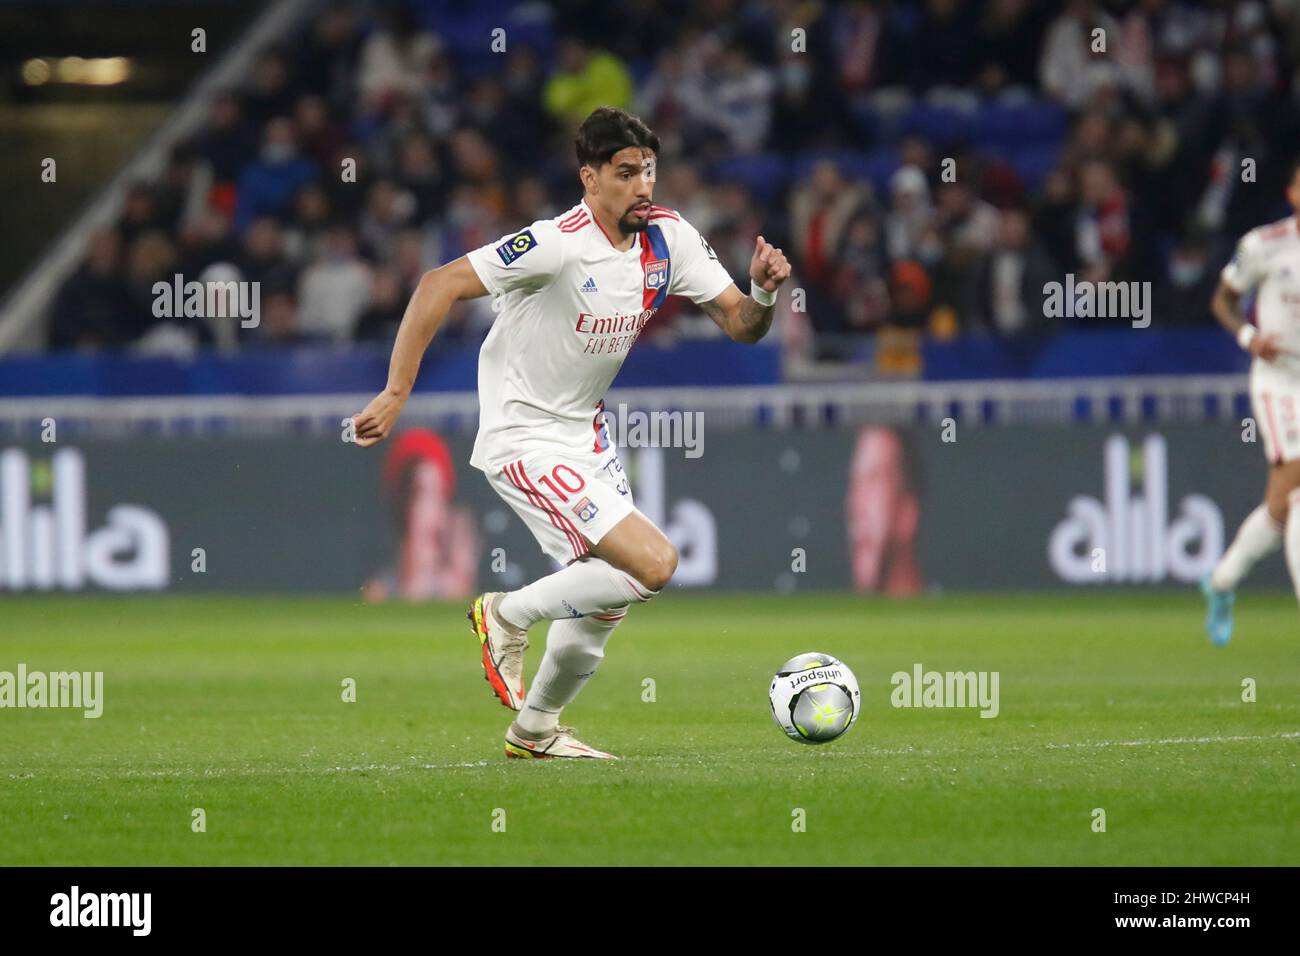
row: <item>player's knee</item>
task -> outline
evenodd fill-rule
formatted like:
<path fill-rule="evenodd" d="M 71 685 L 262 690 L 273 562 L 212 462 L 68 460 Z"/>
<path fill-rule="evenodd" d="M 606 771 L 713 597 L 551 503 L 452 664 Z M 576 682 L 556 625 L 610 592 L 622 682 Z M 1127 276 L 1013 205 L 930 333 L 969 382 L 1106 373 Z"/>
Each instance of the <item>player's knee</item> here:
<path fill-rule="evenodd" d="M 647 588 L 654 591 L 661 590 L 671 579 L 678 565 L 678 550 L 669 542 L 665 541 L 654 549 L 642 567 L 639 577 L 640 583 Z"/>

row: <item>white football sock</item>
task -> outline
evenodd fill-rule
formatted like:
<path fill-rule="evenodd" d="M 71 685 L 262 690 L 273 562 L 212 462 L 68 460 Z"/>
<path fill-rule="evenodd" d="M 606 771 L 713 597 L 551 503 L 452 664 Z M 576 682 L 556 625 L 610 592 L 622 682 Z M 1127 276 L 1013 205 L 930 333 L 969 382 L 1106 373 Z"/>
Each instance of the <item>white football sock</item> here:
<path fill-rule="evenodd" d="M 548 631 L 545 653 L 516 720 L 519 727 L 527 733 L 541 737 L 553 732 L 558 723 L 560 711 L 575 698 L 588 679 L 592 676 L 603 658 L 605 644 L 626 613 L 626 608 L 577 618 L 555 619 Z"/>
<path fill-rule="evenodd" d="M 1212 572 L 1211 585 L 1217 590 L 1225 591 L 1234 589 L 1257 562 L 1280 547 L 1283 541 L 1283 530 L 1269 514 L 1266 505 L 1260 504 L 1243 522 L 1232 543 Z M 1294 507 L 1290 514 L 1296 513 Z"/>
<path fill-rule="evenodd" d="M 1285 529 L 1285 550 L 1287 563 L 1297 598 L 1300 599 L 1300 488 L 1291 492 L 1288 497 L 1289 511 Z"/>
<path fill-rule="evenodd" d="M 557 620 L 623 608 L 631 603 L 647 601 L 656 594 L 600 558 L 587 556 L 570 564 L 566 567 L 507 595 L 497 603 L 498 612 L 503 620 L 517 627 L 527 629 L 540 620 Z"/>

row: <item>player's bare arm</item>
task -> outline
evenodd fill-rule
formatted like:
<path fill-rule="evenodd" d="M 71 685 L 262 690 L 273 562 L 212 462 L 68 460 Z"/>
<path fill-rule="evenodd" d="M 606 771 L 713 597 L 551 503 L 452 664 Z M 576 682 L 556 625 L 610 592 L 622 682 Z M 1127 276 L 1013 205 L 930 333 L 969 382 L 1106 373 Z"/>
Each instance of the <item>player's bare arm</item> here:
<path fill-rule="evenodd" d="M 462 257 L 424 274 L 412 296 L 399 327 L 391 356 L 387 386 L 354 418 L 356 445 L 368 447 L 380 442 L 390 434 L 414 384 L 423 355 L 455 302 L 487 295 L 487 290 L 466 257 Z"/>
<path fill-rule="evenodd" d="M 1234 338 L 1239 340 L 1246 323 L 1242 317 L 1240 305 L 1243 296 L 1221 279 L 1211 301 L 1211 311 L 1216 319 Z M 1275 336 L 1270 334 L 1257 334 L 1252 337 L 1245 347 L 1252 355 L 1271 362 L 1278 356 L 1279 350 Z"/>
<path fill-rule="evenodd" d="M 703 303 L 701 307 L 718 326 L 734 341 L 751 344 L 763 339 L 770 327 L 774 312 L 774 302 L 766 306 L 752 296 L 746 296 L 733 284 L 712 300 Z M 753 284 L 768 293 L 774 293 L 791 274 L 791 266 L 781 249 L 770 244 L 759 235 L 750 267 L 750 276 Z"/>

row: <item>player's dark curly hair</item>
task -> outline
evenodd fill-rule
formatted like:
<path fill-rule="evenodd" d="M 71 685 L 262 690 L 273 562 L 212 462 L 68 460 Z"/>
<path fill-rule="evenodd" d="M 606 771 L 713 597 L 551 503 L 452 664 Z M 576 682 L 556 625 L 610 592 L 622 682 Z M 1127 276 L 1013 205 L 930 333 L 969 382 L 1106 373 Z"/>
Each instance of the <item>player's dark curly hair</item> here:
<path fill-rule="evenodd" d="M 577 158 L 580 165 L 598 168 L 609 162 L 614 154 L 627 147 L 637 147 L 650 149 L 657 155 L 660 148 L 660 139 L 640 118 L 622 109 L 611 107 L 600 107 L 593 111 L 583 122 L 578 130 L 575 142 Z"/>

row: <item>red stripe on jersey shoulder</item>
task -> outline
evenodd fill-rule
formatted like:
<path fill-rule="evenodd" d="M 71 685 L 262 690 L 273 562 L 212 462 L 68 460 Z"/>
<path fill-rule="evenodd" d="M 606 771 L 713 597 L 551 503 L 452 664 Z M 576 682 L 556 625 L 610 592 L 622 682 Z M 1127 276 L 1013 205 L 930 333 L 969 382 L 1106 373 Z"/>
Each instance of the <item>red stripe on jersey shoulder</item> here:
<path fill-rule="evenodd" d="M 659 206 L 651 205 L 651 219 L 663 217 L 679 220 L 679 216 L 675 210 Z"/>
<path fill-rule="evenodd" d="M 1296 224 L 1295 217 L 1287 217 L 1289 218 L 1270 224 L 1266 225 L 1260 228 L 1259 234 L 1261 239 L 1268 240 L 1282 238 L 1289 235 Z"/>
<path fill-rule="evenodd" d="M 563 215 L 554 219 L 553 222 L 562 227 L 575 221 L 579 218 L 587 214 L 585 207 L 579 207 Z"/>
<path fill-rule="evenodd" d="M 570 233 L 575 233 L 591 223 L 590 217 L 584 216 L 572 222 L 559 227 L 561 232 Z"/>

